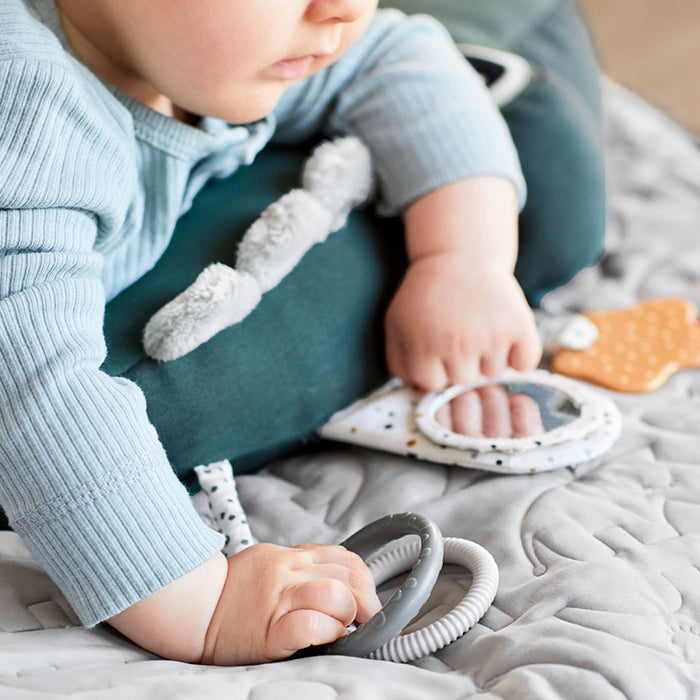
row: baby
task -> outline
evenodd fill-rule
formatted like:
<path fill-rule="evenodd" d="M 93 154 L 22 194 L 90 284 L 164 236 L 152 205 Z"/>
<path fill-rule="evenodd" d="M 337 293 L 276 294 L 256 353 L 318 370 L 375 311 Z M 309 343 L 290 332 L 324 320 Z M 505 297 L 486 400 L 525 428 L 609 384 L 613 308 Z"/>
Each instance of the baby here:
<path fill-rule="evenodd" d="M 227 561 L 220 552 L 221 537 L 200 523 L 148 420 L 139 388 L 98 371 L 105 354 L 101 323 L 105 302 L 149 270 L 166 248 L 177 220 L 209 177 L 228 175 L 274 138 L 289 144 L 319 132 L 356 134 L 368 144 L 376 166 L 382 213 L 403 215 L 409 266 L 385 316 L 386 356 L 390 372 L 421 390 L 434 390 L 513 367 L 522 371 L 536 366 L 541 350 L 532 314 L 513 273 L 517 252 L 517 221 L 525 190 L 511 138 L 484 86 L 437 23 L 426 17 L 407 18 L 396 10 L 377 11 L 376 0 L 5 0 L 0 11 L 0 121 L 0 499 L 13 527 L 52 576 L 88 627 L 105 620 L 144 648 L 171 659 L 214 664 L 249 664 L 287 657 L 299 649 L 336 640 L 350 623 L 367 621 L 381 606 L 364 562 L 341 547 L 306 544 L 288 548 L 265 544 L 253 546 Z"/>

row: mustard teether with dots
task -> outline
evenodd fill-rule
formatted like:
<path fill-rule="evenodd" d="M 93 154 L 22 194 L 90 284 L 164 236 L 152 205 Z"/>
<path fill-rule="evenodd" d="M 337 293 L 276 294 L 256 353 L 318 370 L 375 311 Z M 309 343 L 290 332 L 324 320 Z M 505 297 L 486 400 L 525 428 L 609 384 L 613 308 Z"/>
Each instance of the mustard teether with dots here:
<path fill-rule="evenodd" d="M 652 391 L 664 384 L 671 375 L 679 370 L 700 367 L 700 326 L 697 321 L 697 309 L 690 301 L 678 298 L 665 298 L 645 302 L 630 308 L 589 312 L 582 314 L 598 328 L 598 337 L 590 347 L 582 350 L 558 349 L 552 357 L 552 371 L 585 380 L 613 390 L 632 393 Z"/>

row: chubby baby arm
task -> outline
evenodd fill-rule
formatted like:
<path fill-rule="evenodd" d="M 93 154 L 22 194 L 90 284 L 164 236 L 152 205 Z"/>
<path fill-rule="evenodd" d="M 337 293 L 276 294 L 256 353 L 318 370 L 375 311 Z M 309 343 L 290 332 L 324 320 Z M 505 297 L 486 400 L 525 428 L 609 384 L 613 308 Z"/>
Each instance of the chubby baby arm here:
<path fill-rule="evenodd" d="M 541 346 L 531 310 L 513 274 L 517 253 L 517 196 L 513 184 L 505 178 L 482 176 L 462 180 L 433 191 L 410 206 L 404 215 L 409 268 L 388 309 L 385 320 L 387 361 L 391 373 L 421 390 L 439 390 L 450 384 L 467 383 L 482 375 L 495 376 L 509 366 L 519 370 L 535 368 L 541 355 Z"/>
<path fill-rule="evenodd" d="M 308 646 L 332 642 L 345 633 L 345 627 L 354 621 L 365 622 L 381 608 L 369 570 L 358 556 L 339 546 L 305 544 L 290 548 L 260 543 L 242 551 L 227 561 L 221 553 L 186 575 L 109 620 L 114 627 L 144 648 L 167 658 L 190 662 L 220 665 L 238 665 L 266 662 L 287 657 Z"/>

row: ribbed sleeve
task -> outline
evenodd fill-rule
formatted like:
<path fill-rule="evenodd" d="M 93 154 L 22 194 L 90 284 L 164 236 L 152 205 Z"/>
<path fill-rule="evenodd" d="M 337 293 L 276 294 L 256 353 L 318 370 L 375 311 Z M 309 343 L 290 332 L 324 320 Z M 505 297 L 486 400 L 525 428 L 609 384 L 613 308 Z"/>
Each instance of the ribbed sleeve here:
<path fill-rule="evenodd" d="M 521 207 L 525 199 L 525 185 L 515 148 L 506 125 L 482 80 L 458 51 L 444 27 L 428 16 L 406 17 L 397 10 L 380 11 L 367 33 L 337 64 L 287 93 L 278 107 L 278 138 L 282 141 L 298 138 L 322 126 L 329 133 L 352 133 L 369 145 L 380 185 L 380 211 L 385 214 L 397 214 L 408 204 L 435 188 L 462 178 L 478 175 L 496 175 L 510 179 L 517 188 Z"/>
<path fill-rule="evenodd" d="M 221 548 L 221 537 L 202 524 L 174 473 L 147 417 L 144 397 L 134 384 L 110 377 L 98 371 L 106 353 L 102 332 L 105 297 L 100 275 L 103 259 L 96 246 L 98 230 L 117 239 L 130 210 L 130 194 L 137 186 L 136 170 L 130 165 L 117 119 L 91 107 L 83 88 L 68 65 L 51 61 L 11 60 L 0 62 L 0 265 L 0 499 L 16 531 L 67 596 L 83 622 L 90 626 L 120 611 L 207 560 Z"/>
<path fill-rule="evenodd" d="M 432 188 L 474 174 L 498 174 L 512 179 L 524 197 L 524 187 L 514 148 L 506 128 L 483 85 L 437 23 L 425 17 L 408 18 L 396 11 L 380 11 L 365 35 L 339 62 L 288 91 L 275 114 L 255 124 L 232 126 L 208 118 L 197 129 L 153 111 L 100 80 L 69 54 L 52 0 L 3 0 L 0 4 L 0 368 L 0 500 L 17 532 L 64 592 L 86 626 L 104 620 L 204 562 L 220 550 L 223 538 L 202 524 L 173 472 L 147 415 L 143 394 L 135 385 L 99 372 L 105 353 L 102 326 L 105 301 L 149 270 L 168 245 L 175 223 L 208 178 L 227 176 L 243 163 L 250 163 L 271 137 L 277 121 L 279 140 L 291 144 L 319 133 L 355 133 L 370 146 L 381 186 L 383 212 L 395 213 Z"/>

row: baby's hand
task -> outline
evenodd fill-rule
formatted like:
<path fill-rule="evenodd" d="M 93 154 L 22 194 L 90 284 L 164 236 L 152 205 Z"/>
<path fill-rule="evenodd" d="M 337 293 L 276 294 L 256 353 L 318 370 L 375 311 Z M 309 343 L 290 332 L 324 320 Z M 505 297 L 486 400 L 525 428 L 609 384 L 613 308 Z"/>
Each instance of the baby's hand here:
<path fill-rule="evenodd" d="M 202 663 L 224 665 L 260 663 L 288 657 L 302 648 L 333 642 L 346 633 L 345 628 L 355 621 L 362 623 L 370 619 L 381 607 L 371 574 L 360 557 L 342 547 L 307 544 L 289 548 L 268 544 L 259 544 L 242 551 L 228 561 L 228 576 L 207 632 Z"/>
<path fill-rule="evenodd" d="M 532 313 L 514 276 L 502 266 L 475 265 L 468 255 L 459 251 L 450 251 L 417 258 L 411 263 L 404 279 L 388 309 L 385 320 L 387 361 L 390 372 L 420 390 L 437 391 L 450 384 L 467 384 L 481 375 L 495 377 L 508 366 L 518 370 L 527 370 L 536 367 L 541 354 L 541 345 Z"/>

